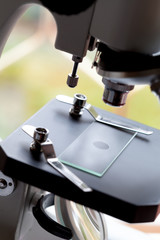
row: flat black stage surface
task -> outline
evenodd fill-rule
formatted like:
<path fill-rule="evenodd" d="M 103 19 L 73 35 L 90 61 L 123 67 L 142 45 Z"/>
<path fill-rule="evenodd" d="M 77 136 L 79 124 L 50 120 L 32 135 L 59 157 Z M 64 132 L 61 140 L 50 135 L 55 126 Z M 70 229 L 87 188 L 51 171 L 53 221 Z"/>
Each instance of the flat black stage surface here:
<path fill-rule="evenodd" d="M 29 184 L 54 193 L 60 196 L 113 216 L 128 222 L 138 222 L 153 221 L 156 216 L 160 202 L 160 131 L 102 110 L 96 109 L 99 114 L 107 118 L 135 125 L 135 126 L 153 131 L 153 135 L 147 135 L 137 134 L 136 137 L 133 133 L 128 132 L 99 123 L 95 123 L 91 115 L 85 110 L 81 118 L 76 120 L 69 116 L 69 105 L 56 100 L 52 100 L 37 113 L 25 123 L 37 127 L 42 126 L 48 128 L 50 133 L 49 137 L 53 142 L 57 156 L 64 162 L 69 164 L 67 167 L 72 171 L 90 187 L 93 189 L 93 192 L 85 193 L 80 190 L 69 181 L 62 176 L 46 163 L 43 154 L 38 155 L 34 155 L 29 149 L 32 139 L 22 131 L 21 127 L 19 128 L 3 141 L 0 148 L 0 169 L 7 175 Z M 74 164 L 74 167 L 69 166 Z"/>

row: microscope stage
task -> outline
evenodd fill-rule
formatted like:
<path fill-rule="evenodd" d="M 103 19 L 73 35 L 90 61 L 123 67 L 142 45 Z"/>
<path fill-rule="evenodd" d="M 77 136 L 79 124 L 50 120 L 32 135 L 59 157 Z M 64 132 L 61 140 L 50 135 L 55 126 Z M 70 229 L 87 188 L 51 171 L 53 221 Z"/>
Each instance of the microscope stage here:
<path fill-rule="evenodd" d="M 53 143 L 57 157 L 76 175 L 90 187 L 94 190 L 87 193 L 82 191 L 50 166 L 45 160 L 43 153 L 37 154 L 30 152 L 31 137 L 24 133 L 20 127 L 2 142 L 0 149 L 1 158 L 0 161 L 0 168 L 4 174 L 26 183 L 48 191 L 65 198 L 131 223 L 140 222 L 149 222 L 154 220 L 157 214 L 160 201 L 160 164 L 159 160 L 160 152 L 160 131 L 133 121 L 124 118 L 100 109 L 96 109 L 98 113 L 108 119 L 136 126 L 145 129 L 153 131 L 153 134 L 149 135 L 136 134 L 103 124 L 95 122 L 91 115 L 85 109 L 81 118 L 75 119 L 69 115 L 69 110 L 71 106 L 54 99 L 28 120 L 24 124 L 47 128 L 49 131 L 49 138 Z"/>

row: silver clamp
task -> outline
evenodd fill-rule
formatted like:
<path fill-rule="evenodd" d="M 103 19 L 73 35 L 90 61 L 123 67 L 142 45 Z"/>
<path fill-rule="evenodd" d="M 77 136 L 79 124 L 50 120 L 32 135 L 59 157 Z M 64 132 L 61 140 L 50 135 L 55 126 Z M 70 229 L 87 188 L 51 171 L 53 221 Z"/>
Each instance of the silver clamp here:
<path fill-rule="evenodd" d="M 117 122 L 116 121 L 104 118 L 98 114 L 92 105 L 87 103 L 86 102 L 85 96 L 82 94 L 76 94 L 75 93 L 74 98 L 68 96 L 62 95 L 55 96 L 57 97 L 55 98 L 59 101 L 69 104 L 73 106 L 72 108 L 72 112 L 74 112 L 73 109 L 75 109 L 75 103 L 77 102 L 79 103 L 81 100 L 81 106 L 83 105 L 83 108 L 87 110 L 91 115 L 94 119 L 95 121 L 108 125 L 122 129 L 133 132 L 136 132 L 141 134 L 150 135 L 154 132 L 153 131 L 147 130 L 131 125 L 125 123 Z M 84 100 L 85 98 L 85 103 L 83 104 Z M 76 108 L 76 110 L 78 106 L 77 104 Z M 80 110 L 82 111 L 82 106 Z M 78 101 L 77 100 L 78 98 Z M 72 114 L 73 116 L 73 113 Z"/>
<path fill-rule="evenodd" d="M 31 137 L 33 138 L 33 141 L 30 148 L 32 150 L 40 152 L 44 152 L 43 153 L 48 164 L 51 165 L 51 166 L 65 177 L 68 179 L 75 185 L 83 191 L 86 192 L 91 192 L 92 190 L 91 188 L 87 186 L 84 182 L 73 173 L 64 165 L 62 164 L 56 156 L 56 155 L 52 141 L 49 139 L 48 138 L 49 131 L 46 128 L 40 127 L 37 128 L 31 125 L 24 125 L 23 127 L 22 125 L 22 130 L 26 133 Z"/>

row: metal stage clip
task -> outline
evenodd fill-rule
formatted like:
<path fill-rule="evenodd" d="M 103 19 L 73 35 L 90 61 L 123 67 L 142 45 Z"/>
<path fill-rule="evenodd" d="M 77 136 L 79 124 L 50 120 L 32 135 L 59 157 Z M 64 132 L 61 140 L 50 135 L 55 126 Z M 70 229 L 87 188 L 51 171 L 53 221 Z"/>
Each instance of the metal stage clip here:
<path fill-rule="evenodd" d="M 85 104 L 84 104 L 83 104 L 83 108 L 87 110 L 91 115 L 94 119 L 96 121 L 100 123 L 101 123 L 115 127 L 129 131 L 134 132 L 136 132 L 142 134 L 149 135 L 153 134 L 153 131 L 147 130 L 141 128 L 137 128 L 136 126 L 125 124 L 120 122 L 116 122 L 116 121 L 104 118 L 98 114 L 92 105 L 85 102 Z M 83 102 L 84 103 L 84 98 L 86 102 L 86 96 L 82 94 L 76 94 L 75 93 L 74 98 L 68 96 L 62 95 L 57 95 L 56 98 L 57 100 L 71 105 L 75 108 L 75 103 L 77 104 L 76 108 L 78 105 L 82 105 Z M 81 104 L 79 103 L 82 102 Z"/>
<path fill-rule="evenodd" d="M 23 127 L 22 125 L 22 130 L 26 133 L 31 137 L 33 138 L 34 142 L 32 142 L 31 146 L 31 150 L 33 150 L 42 151 L 48 164 L 50 165 L 56 170 L 69 180 L 75 185 L 83 191 L 86 192 L 91 192 L 92 190 L 91 188 L 87 186 L 84 182 L 73 173 L 64 165 L 62 164 L 56 156 L 56 155 L 52 141 L 48 139 L 48 137 L 49 131 L 45 128 L 39 127 L 37 128 L 31 125 L 24 125 Z"/>

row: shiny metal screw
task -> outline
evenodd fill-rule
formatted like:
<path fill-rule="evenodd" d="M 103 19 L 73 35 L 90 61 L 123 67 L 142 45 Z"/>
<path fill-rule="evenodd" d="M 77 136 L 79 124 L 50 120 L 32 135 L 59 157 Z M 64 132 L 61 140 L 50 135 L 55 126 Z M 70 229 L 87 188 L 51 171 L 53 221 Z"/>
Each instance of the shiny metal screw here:
<path fill-rule="evenodd" d="M 0 171 L 0 196 L 10 196 L 8 195 L 12 194 L 16 187 L 16 182 L 14 181 L 15 180 L 7 176 Z"/>
<path fill-rule="evenodd" d="M 72 73 L 68 75 L 67 81 L 67 85 L 72 88 L 76 87 L 78 82 L 79 76 L 77 75 L 77 71 L 79 63 L 82 62 L 82 58 L 81 58 L 77 56 L 73 56 L 72 59 L 74 61 L 74 65 L 72 71 Z"/>
<path fill-rule="evenodd" d="M 5 189 L 7 187 L 7 183 L 6 180 L 1 178 L 0 181 L 0 189 Z"/>
<path fill-rule="evenodd" d="M 80 117 L 83 113 L 83 109 L 86 103 L 87 99 L 87 97 L 85 95 L 81 94 L 75 94 L 74 96 L 73 105 L 69 112 L 72 117 Z"/>
<path fill-rule="evenodd" d="M 41 127 L 36 127 L 38 128 L 35 128 L 33 137 L 33 141 L 30 146 L 30 148 L 32 151 L 41 152 L 41 143 L 45 142 L 45 140 L 46 142 L 49 134 L 49 130 L 45 128 Z"/>

